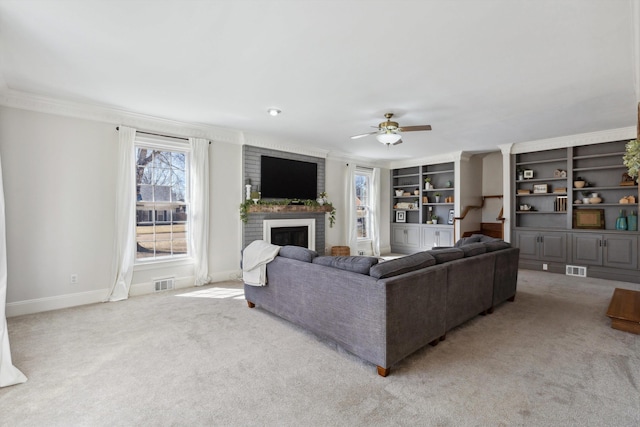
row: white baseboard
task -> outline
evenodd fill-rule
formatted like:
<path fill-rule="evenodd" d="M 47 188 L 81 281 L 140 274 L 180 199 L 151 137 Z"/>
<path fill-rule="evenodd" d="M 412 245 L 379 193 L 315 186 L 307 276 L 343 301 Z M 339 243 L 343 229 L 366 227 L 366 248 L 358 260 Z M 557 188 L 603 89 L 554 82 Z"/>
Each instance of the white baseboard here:
<path fill-rule="evenodd" d="M 12 317 L 72 307 L 82 305 L 97 303 L 105 301 L 108 295 L 108 289 L 89 291 L 77 293 L 13 302 L 6 304 L 6 317 Z M 211 274 L 211 283 L 233 280 L 241 280 L 242 273 L 240 269 L 220 272 Z M 136 283 L 131 286 L 129 294 L 131 297 L 138 296 L 155 292 L 155 287 L 153 282 Z M 189 288 L 194 286 L 194 276 L 188 276 L 175 279 L 175 289 Z"/>
<path fill-rule="evenodd" d="M 225 281 L 234 280 L 242 280 L 242 272 L 239 268 L 238 270 L 232 270 L 215 273 L 210 275 L 211 279 L 211 283 L 221 282 Z"/>
<path fill-rule="evenodd" d="M 130 297 L 143 295 L 153 293 L 155 292 L 155 287 L 154 282 L 144 282 L 142 283 L 132 284 L 129 293 Z M 181 289 L 191 287 L 193 287 L 195 278 L 192 276 L 188 276 L 186 277 L 176 278 L 174 283 L 175 289 Z"/>
<path fill-rule="evenodd" d="M 96 303 L 104 301 L 109 293 L 106 288 L 101 290 L 89 291 L 71 294 L 20 301 L 6 304 L 6 317 L 13 317 L 27 314 L 31 314 L 53 310 L 61 309 L 76 306 Z"/>

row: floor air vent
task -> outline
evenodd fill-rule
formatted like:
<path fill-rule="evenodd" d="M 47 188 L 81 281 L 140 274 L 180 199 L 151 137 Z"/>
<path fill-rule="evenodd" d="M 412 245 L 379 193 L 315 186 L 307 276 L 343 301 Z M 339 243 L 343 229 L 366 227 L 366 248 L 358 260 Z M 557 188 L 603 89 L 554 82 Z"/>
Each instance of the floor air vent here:
<path fill-rule="evenodd" d="M 587 270 L 586 267 L 580 266 L 575 266 L 567 265 L 566 268 L 566 275 L 584 277 L 586 277 Z"/>
<path fill-rule="evenodd" d="M 170 290 L 174 289 L 174 278 L 165 278 L 161 279 L 158 279 L 154 281 L 155 290 L 156 292 Z"/>

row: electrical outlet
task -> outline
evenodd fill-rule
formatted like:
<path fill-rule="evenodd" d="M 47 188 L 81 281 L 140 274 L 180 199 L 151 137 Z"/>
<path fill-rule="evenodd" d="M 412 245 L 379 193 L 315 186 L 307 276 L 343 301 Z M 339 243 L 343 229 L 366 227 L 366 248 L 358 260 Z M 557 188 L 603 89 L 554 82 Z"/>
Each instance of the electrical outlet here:
<path fill-rule="evenodd" d="M 543 262 L 542 269 L 545 271 L 549 270 L 548 269 L 548 264 L 544 263 Z"/>
<path fill-rule="evenodd" d="M 362 256 L 364 255 L 364 251 L 358 251 L 358 253 L 361 257 Z"/>
<path fill-rule="evenodd" d="M 71 273 L 70 280 L 70 284 L 78 284 L 78 274 L 74 274 L 76 273 L 72 274 Z"/>

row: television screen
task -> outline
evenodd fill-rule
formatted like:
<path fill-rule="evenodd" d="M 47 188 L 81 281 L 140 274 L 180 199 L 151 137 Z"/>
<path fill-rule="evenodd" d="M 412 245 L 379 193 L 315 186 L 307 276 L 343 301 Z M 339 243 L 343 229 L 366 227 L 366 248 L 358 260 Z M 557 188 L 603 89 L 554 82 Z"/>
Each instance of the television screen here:
<path fill-rule="evenodd" d="M 261 158 L 261 198 L 290 199 L 310 199 L 315 200 L 317 196 L 317 164 L 315 163 L 272 157 L 263 155 Z"/>

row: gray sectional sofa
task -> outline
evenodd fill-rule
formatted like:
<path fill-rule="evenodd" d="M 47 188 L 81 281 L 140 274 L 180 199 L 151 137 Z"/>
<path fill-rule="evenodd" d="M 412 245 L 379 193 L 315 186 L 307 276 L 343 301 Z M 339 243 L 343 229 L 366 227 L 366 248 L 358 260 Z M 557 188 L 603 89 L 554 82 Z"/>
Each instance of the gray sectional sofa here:
<path fill-rule="evenodd" d="M 244 285 L 245 297 L 250 308 L 257 306 L 307 329 L 319 336 L 330 339 L 348 351 L 377 366 L 378 374 L 387 377 L 391 366 L 427 344 L 434 345 L 445 338 L 447 332 L 479 314 L 490 313 L 497 304 L 515 299 L 519 250 L 500 240 L 471 236 L 474 238 L 458 241 L 457 247 L 436 249 L 382 262 L 373 257 L 338 257 L 320 256 L 308 249 L 292 246 L 282 247 L 278 256 L 267 265 L 267 285 L 263 287 Z"/>

